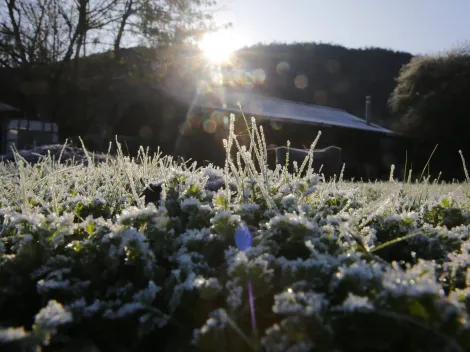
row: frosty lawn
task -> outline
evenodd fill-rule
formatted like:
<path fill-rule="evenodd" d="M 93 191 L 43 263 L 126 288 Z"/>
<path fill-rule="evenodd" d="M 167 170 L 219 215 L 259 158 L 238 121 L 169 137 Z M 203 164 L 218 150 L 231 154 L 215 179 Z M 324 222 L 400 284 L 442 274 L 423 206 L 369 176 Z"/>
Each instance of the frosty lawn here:
<path fill-rule="evenodd" d="M 148 156 L 143 150 L 136 161 L 119 154 L 97 164 L 60 164 L 48 157 L 34 166 L 19 160 L 0 165 L 0 318 L 2 351 L 32 351 L 39 346 L 48 351 L 244 351 L 470 351 L 470 252 L 469 226 L 470 190 L 468 184 L 441 184 L 428 179 L 419 182 L 351 183 L 340 179 L 325 181 L 304 163 L 295 175 L 288 174 L 283 165 L 272 171 L 265 167 L 266 149 L 262 131 L 253 123 L 250 129 L 252 145 L 241 147 L 232 132 L 226 142 L 227 160 L 225 169 L 178 166 L 169 157 Z M 155 204 L 141 194 L 149 183 L 159 185 Z M 253 328 L 247 289 L 249 280 L 252 285 L 257 330 Z M 243 226 L 253 237 L 236 246 L 235 232 Z"/>

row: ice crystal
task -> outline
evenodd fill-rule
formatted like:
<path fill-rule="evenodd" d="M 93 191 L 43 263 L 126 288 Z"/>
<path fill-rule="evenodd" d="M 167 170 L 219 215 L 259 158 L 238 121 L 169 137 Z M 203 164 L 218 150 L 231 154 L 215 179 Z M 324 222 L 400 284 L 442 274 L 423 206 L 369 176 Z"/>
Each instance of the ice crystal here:
<path fill-rule="evenodd" d="M 311 292 L 295 292 L 291 289 L 288 289 L 287 291 L 274 296 L 274 301 L 273 312 L 277 314 L 286 315 L 297 315 L 309 317 L 320 314 L 321 310 L 327 303 L 322 294 L 319 294 Z"/>
<path fill-rule="evenodd" d="M 53 345 L 50 349 L 73 349 L 76 335 L 89 339 L 88 326 L 103 346 L 118 346 L 125 351 L 144 346 L 143 335 L 152 334 L 151 341 L 162 334 L 156 330 L 166 326 L 162 349 L 188 350 L 187 332 L 195 326 L 194 337 L 199 349 L 257 348 L 259 342 L 266 351 L 345 350 L 351 345 L 368 350 L 376 348 L 368 334 L 368 324 L 376 324 L 384 346 L 400 345 L 406 350 L 421 345 L 423 334 L 406 334 L 407 324 L 387 324 L 381 314 L 395 314 L 405 321 L 411 320 L 446 334 L 428 334 L 429 345 L 441 350 L 468 350 L 470 268 L 469 199 L 468 184 L 445 184 L 386 182 L 369 183 L 325 180 L 308 168 L 304 175 L 292 174 L 280 164 L 274 171 L 265 167 L 265 147 L 261 129 L 257 127 L 250 136 L 261 143 L 242 146 L 242 139 L 232 134 L 226 145 L 238 149 L 227 158 L 227 168 L 183 166 L 170 157 L 154 156 L 124 157 L 122 150 L 102 163 L 88 167 L 76 167 L 45 160 L 36 165 L 0 164 L 0 272 L 2 276 L 0 315 L 5 326 L 0 331 L 0 340 L 13 350 L 19 345 L 34 342 Z M 163 185 L 160 202 L 146 205 L 139 196 L 151 182 Z M 340 319 L 353 319 L 354 334 L 342 323 Z M 251 312 L 259 318 L 260 331 L 250 321 Z M 356 318 L 370 310 L 367 324 Z M 60 329 L 61 336 L 52 337 L 63 325 L 71 323 L 72 329 Z M 126 334 L 109 334 L 117 329 L 126 328 Z M 38 312 L 37 301 L 48 304 Z M 338 336 L 348 336 L 346 344 Z"/>
<path fill-rule="evenodd" d="M 359 310 L 372 310 L 374 309 L 374 305 L 369 301 L 368 297 L 363 297 L 355 295 L 351 293 L 350 292 L 347 298 L 343 303 L 341 307 L 346 312 L 353 312 Z"/>
<path fill-rule="evenodd" d="M 10 327 L 5 329 L 0 329 L 0 343 L 7 343 L 12 342 L 23 339 L 24 338 L 28 336 L 28 334 L 23 327 L 14 328 Z"/>
<path fill-rule="evenodd" d="M 47 307 L 42 308 L 39 313 L 35 317 L 35 324 L 41 328 L 41 329 L 54 331 L 58 327 L 64 324 L 72 322 L 73 318 L 71 313 L 65 310 L 61 304 L 54 300 L 50 300 L 46 306 Z"/>

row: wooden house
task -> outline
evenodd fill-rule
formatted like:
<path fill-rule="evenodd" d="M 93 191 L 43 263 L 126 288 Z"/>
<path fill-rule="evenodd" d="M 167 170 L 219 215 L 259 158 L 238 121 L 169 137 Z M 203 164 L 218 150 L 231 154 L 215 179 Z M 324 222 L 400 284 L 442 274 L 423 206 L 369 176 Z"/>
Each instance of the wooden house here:
<path fill-rule="evenodd" d="M 308 149 L 320 130 L 321 134 L 316 150 L 333 145 L 342 149 L 342 162 L 346 164 L 346 176 L 360 178 L 386 178 L 393 163 L 399 169 L 404 160 L 406 144 L 404 139 L 392 131 L 345 111 L 324 106 L 305 104 L 256 94 L 249 91 L 236 91 L 226 87 L 220 87 L 207 92 L 197 93 L 188 107 L 188 113 L 184 124 L 180 127 L 181 133 L 175 147 L 174 154 L 200 161 L 207 160 L 222 166 L 226 157 L 221 140 L 228 137 L 229 114 L 236 114 L 235 132 L 241 135 L 240 141 L 247 145 L 246 123 L 251 124 L 251 116 L 255 117 L 258 125 L 262 125 L 267 145 L 284 147 L 289 139 L 292 148 Z M 274 168 L 274 158 L 270 157 L 270 166 Z M 241 111 L 245 115 L 246 121 L 243 117 Z"/>

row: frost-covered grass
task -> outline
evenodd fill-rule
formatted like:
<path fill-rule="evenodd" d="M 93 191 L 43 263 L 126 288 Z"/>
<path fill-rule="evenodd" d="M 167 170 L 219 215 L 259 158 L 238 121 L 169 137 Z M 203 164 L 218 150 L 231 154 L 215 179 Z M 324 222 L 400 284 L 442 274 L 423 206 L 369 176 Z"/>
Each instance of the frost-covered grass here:
<path fill-rule="evenodd" d="M 428 180 L 417 183 L 351 183 L 340 179 L 326 182 L 305 163 L 296 175 L 288 174 L 284 165 L 272 171 L 266 168 L 266 148 L 261 130 L 253 123 L 250 129 L 251 145 L 240 147 L 232 129 L 226 144 L 228 154 L 226 168 L 179 166 L 168 157 L 146 155 L 143 151 L 135 161 L 120 154 L 97 165 L 59 164 L 49 157 L 32 166 L 23 162 L 0 164 L 0 338 L 2 351 L 36 350 L 39 345 L 49 351 L 251 351 L 470 351 L 470 238 L 469 234 L 470 188 L 467 184 L 442 184 Z M 235 248 L 234 233 L 241 224 L 247 225 L 253 236 L 253 246 L 245 251 Z M 163 185 L 160 200 L 149 204 L 141 195 L 148 183 Z M 247 286 L 248 280 L 252 282 L 257 329 L 252 329 Z"/>

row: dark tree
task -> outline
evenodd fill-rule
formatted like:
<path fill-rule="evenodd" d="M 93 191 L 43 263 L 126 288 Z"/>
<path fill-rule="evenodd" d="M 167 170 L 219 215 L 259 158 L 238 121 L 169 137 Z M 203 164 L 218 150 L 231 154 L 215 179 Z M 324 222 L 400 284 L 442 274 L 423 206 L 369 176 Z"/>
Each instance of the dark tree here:
<path fill-rule="evenodd" d="M 70 117 L 67 110 L 71 103 L 64 99 L 64 95 L 74 96 L 77 104 L 82 107 L 90 97 L 80 93 L 79 84 L 83 81 L 84 69 L 82 65 L 84 57 L 111 50 L 116 62 L 121 63 L 126 59 L 120 56 L 124 47 L 139 45 L 149 48 L 158 47 L 161 51 L 176 44 L 184 44 L 213 28 L 211 9 L 216 3 L 212 0 L 15 0 L 1 0 L 0 5 L 0 67 L 14 72 L 20 82 L 21 92 L 42 116 L 60 123 L 61 129 L 68 124 Z"/>
<path fill-rule="evenodd" d="M 390 97 L 389 102 L 393 112 L 399 120 L 396 126 L 397 130 L 417 140 L 419 149 L 429 155 L 433 145 L 439 144 L 436 160 L 443 169 L 438 171 L 449 172 L 443 168 L 452 168 L 457 169 L 461 172 L 458 150 L 468 151 L 468 131 L 470 127 L 469 114 L 470 110 L 470 52 L 464 48 L 440 55 L 415 57 L 401 70 L 397 80 L 397 85 Z"/>

